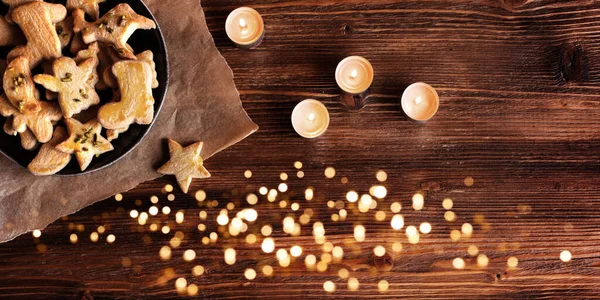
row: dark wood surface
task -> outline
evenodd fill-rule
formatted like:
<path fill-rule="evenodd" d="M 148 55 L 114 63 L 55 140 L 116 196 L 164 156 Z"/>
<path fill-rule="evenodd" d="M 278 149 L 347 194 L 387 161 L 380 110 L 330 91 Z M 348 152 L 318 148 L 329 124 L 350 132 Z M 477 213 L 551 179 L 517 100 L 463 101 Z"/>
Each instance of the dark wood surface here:
<path fill-rule="evenodd" d="M 0 247 L 0 299 L 176 299 L 175 278 L 183 277 L 200 288 L 197 296 L 223 299 L 254 298 L 308 298 L 515 299 L 600 299 L 600 81 L 598 65 L 600 58 L 600 4 L 594 1 L 513 0 L 495 1 L 281 1 L 203 0 L 207 21 L 218 47 L 231 66 L 246 110 L 261 128 L 259 132 L 206 162 L 214 178 L 194 182 L 192 190 L 205 189 L 210 199 L 219 199 L 219 208 L 199 207 L 192 196 L 175 192 L 176 200 L 170 203 L 161 187 L 176 182 L 170 177 L 143 184 L 124 195 L 123 202 L 108 199 L 45 228 L 39 240 L 28 234 Z M 200 238 L 217 229 L 215 217 L 229 201 L 243 208 L 245 195 L 264 185 L 276 189 L 281 171 L 290 174 L 288 198 L 300 204 L 300 212 L 279 208 L 262 197 L 257 207 L 259 219 L 248 231 L 258 233 L 262 224 L 273 224 L 277 248 L 301 244 L 305 253 L 287 268 L 278 267 L 275 255 L 260 252 L 260 244 L 246 245 L 244 237 L 220 238 L 215 245 L 203 246 Z M 374 213 L 358 214 L 346 205 L 350 215 L 345 222 L 333 222 L 329 216 L 338 210 L 327 208 L 327 200 L 343 200 L 348 189 L 367 192 L 380 168 L 388 173 L 388 197 L 377 207 L 388 212 L 385 222 L 375 221 Z M 266 39 L 256 50 L 237 50 L 228 40 L 223 29 L 227 13 L 241 5 L 255 6 L 266 22 Z M 341 96 L 333 76 L 337 63 L 347 55 L 363 55 L 371 61 L 377 75 L 368 96 L 356 99 Z M 405 86 L 422 80 L 436 87 L 441 97 L 441 109 L 434 119 L 424 124 L 409 121 L 397 104 Z M 311 141 L 298 137 L 290 125 L 290 115 L 295 104 L 308 97 L 324 101 L 332 116 L 330 128 L 324 136 Z M 345 250 L 344 261 L 330 265 L 326 272 L 306 271 L 303 255 L 322 253 L 312 237 L 312 221 L 324 222 L 327 239 Z M 159 206 L 170 206 L 171 233 L 151 232 L 128 216 L 130 209 L 148 210 L 152 194 L 160 197 Z M 389 204 L 401 201 L 407 226 L 429 221 L 434 229 L 416 245 L 408 244 L 405 234 L 391 230 Z M 298 216 L 308 207 L 316 213 L 299 238 L 283 234 L 280 221 L 287 215 Z M 167 262 L 159 259 L 159 250 L 177 231 L 185 232 L 185 241 Z M 473 236 L 453 243 L 448 233 L 466 222 L 474 224 Z M 375 245 L 384 245 L 394 262 L 389 271 L 372 257 Z M 466 251 L 473 244 L 491 259 L 488 267 L 482 269 Z M 359 291 L 348 291 L 346 281 L 336 275 L 344 267 L 361 282 Z M 453 198 L 457 221 L 446 222 L 441 202 L 446 197 Z M 367 240 L 362 243 L 352 242 L 352 226 L 361 223 L 367 228 Z M 411 196 L 420 190 L 426 195 L 425 209 L 417 213 L 411 207 Z M 223 249 L 234 246 L 238 254 L 237 264 L 228 267 L 223 261 Z M 200 209 L 209 213 L 207 233 L 197 231 Z M 95 244 L 88 236 L 101 224 L 108 230 Z M 193 263 L 182 260 L 182 252 L 193 248 L 198 256 Z M 275 265 L 275 275 L 267 278 L 259 271 L 263 264 Z M 260 272 L 253 282 L 243 278 L 245 268 L 255 268 Z M 305 178 L 297 179 L 293 161 L 303 161 Z M 451 264 L 455 257 L 465 258 L 466 269 L 456 271 Z M 195 278 L 190 271 L 197 263 L 206 267 L 206 274 Z M 316 188 L 313 201 L 303 200 L 303 190 L 309 186 Z M 338 170 L 335 179 L 326 179 L 322 172 L 329 165 Z M 337 290 L 329 295 L 322 287 L 326 279 L 335 282 Z M 572 252 L 573 260 L 565 264 L 558 257 L 563 249 Z M 174 224 L 174 213 L 185 209 L 185 224 Z M 507 259 L 513 255 L 520 260 L 517 269 L 507 268 Z M 381 294 L 376 285 L 383 278 L 389 282 L 389 290 Z M 398 255 L 390 250 L 392 242 L 401 241 L 404 249 Z M 78 233 L 79 241 L 75 246 L 69 242 L 69 234 Z M 108 233 L 116 234 L 115 243 L 105 242 Z M 472 187 L 464 186 L 466 176 L 475 179 Z M 247 168 L 253 172 L 251 180 L 243 176 Z M 347 185 L 340 182 L 341 176 L 349 177 Z M 75 228 L 83 223 L 83 233 Z"/>

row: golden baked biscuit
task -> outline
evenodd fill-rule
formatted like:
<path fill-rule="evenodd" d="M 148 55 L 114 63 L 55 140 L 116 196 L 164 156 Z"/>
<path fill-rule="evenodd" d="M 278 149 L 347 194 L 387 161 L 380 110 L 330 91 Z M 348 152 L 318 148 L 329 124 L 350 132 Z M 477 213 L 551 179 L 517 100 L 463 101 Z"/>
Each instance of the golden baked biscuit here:
<path fill-rule="evenodd" d="M 95 89 L 95 83 L 93 72 L 98 63 L 97 59 L 91 58 L 85 60 L 78 66 L 73 59 L 66 57 L 62 57 L 54 61 L 53 68 L 54 75 L 44 74 L 39 74 L 34 77 L 34 81 L 47 89 L 59 93 L 59 103 L 65 117 L 70 118 L 74 115 L 90 107 L 99 103 L 100 99 Z"/>
<path fill-rule="evenodd" d="M 2 0 L 2 2 L 6 4 L 9 8 L 7 14 L 5 15 L 5 19 L 8 23 L 13 24 L 14 24 L 14 22 L 12 18 L 12 13 L 16 7 L 25 4 L 32 2 L 40 2 L 44 0 Z"/>
<path fill-rule="evenodd" d="M 132 49 L 127 45 L 127 41 L 137 29 L 155 29 L 156 25 L 154 21 L 140 15 L 136 14 L 134 10 L 127 4 L 119 4 L 97 21 L 90 23 L 85 20 L 85 12 L 77 8 L 73 13 L 75 27 L 74 25 L 75 32 L 82 32 L 82 36 L 85 43 L 91 43 L 96 41 L 108 43 L 116 49 L 121 57 L 131 59 L 135 59 Z"/>
<path fill-rule="evenodd" d="M 198 142 L 189 146 L 184 148 L 178 143 L 170 139 L 168 141 L 170 156 L 170 160 L 156 171 L 165 175 L 175 175 L 178 183 L 183 192 L 187 193 L 193 178 L 210 178 L 210 174 L 203 165 L 203 160 L 200 155 L 203 144 L 202 142 Z"/>
<path fill-rule="evenodd" d="M 33 113 L 41 111 L 40 102 L 36 97 L 34 93 L 36 89 L 34 84 L 29 66 L 29 60 L 25 57 L 18 57 L 9 63 L 3 77 L 3 88 L 10 103 L 22 113 Z"/>
<path fill-rule="evenodd" d="M 85 171 L 96 155 L 100 155 L 113 150 L 112 144 L 101 135 L 102 126 L 96 119 L 85 124 L 83 124 L 74 119 L 64 119 L 70 135 L 67 140 L 57 145 L 56 149 L 62 152 L 70 154 L 75 154 L 80 166 L 81 170 Z"/>
<path fill-rule="evenodd" d="M 143 125 L 147 125 L 152 122 L 154 115 L 154 99 L 152 95 L 152 71 L 150 65 L 146 62 L 125 60 L 115 63 L 112 69 L 114 74 L 118 80 L 121 99 L 119 102 L 106 104 L 99 109 L 98 118 L 104 128 L 115 130 L 125 128 L 134 123 Z"/>
<path fill-rule="evenodd" d="M 13 117 L 13 129 L 20 133 L 24 132 L 28 128 L 32 131 L 36 138 L 41 143 L 46 143 L 52 138 L 53 128 L 53 122 L 62 120 L 62 114 L 59 107 L 54 103 L 44 101 L 40 101 L 41 108 L 39 112 L 25 114 L 21 113 L 18 109 L 11 105 L 5 95 L 1 95 L 0 98 L 0 114 L 5 117 Z"/>
<path fill-rule="evenodd" d="M 18 26 L 8 23 L 5 18 L 0 18 L 0 46 L 12 46 L 25 44 L 26 40 L 22 32 Z"/>
<path fill-rule="evenodd" d="M 58 36 L 61 43 L 61 48 L 65 48 L 66 47 L 70 44 L 74 34 L 73 27 L 73 19 L 71 16 L 67 16 L 64 20 L 55 24 L 56 32 Z"/>
<path fill-rule="evenodd" d="M 54 4 L 43 2 L 32 2 L 18 7 L 13 11 L 12 16 L 13 20 L 19 25 L 27 39 L 27 45 L 18 47 L 9 52 L 7 60 L 10 61 L 20 56 L 26 56 L 29 60 L 30 70 L 36 66 L 44 59 L 54 59 L 62 56 L 61 52 L 62 48 L 61 41 L 56 31 L 55 24 L 64 20 L 66 16 L 67 12 L 65 7 L 59 4 Z"/>
<path fill-rule="evenodd" d="M 37 155 L 28 166 L 29 171 L 36 176 L 47 176 L 56 174 L 66 167 L 71 160 L 72 155 L 60 151 L 55 148 L 69 137 L 66 131 L 63 127 L 57 127 L 54 132 L 53 138 L 48 143 L 43 145 Z"/>
<path fill-rule="evenodd" d="M 39 144 L 37 140 L 31 131 L 31 130 L 27 129 L 22 133 L 18 133 L 13 127 L 13 117 L 8 117 L 4 125 L 4 130 L 6 134 L 13 136 L 19 135 L 20 137 L 22 147 L 26 150 L 34 150 Z"/>

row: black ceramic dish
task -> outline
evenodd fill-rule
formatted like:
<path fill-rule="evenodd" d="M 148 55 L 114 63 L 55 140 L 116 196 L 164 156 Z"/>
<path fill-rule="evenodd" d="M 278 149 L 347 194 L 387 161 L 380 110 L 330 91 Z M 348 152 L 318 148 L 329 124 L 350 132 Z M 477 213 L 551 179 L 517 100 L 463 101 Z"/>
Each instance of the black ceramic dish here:
<path fill-rule="evenodd" d="M 154 20 L 157 24 L 157 30 L 137 30 L 128 41 L 137 54 L 149 49 L 153 52 L 159 84 L 158 88 L 153 90 L 153 96 L 155 100 L 155 121 L 159 113 L 167 94 L 169 70 L 167 51 L 163 36 L 158 23 L 146 5 L 140 0 L 109 0 L 100 4 L 101 16 L 120 3 L 128 3 L 136 13 Z M 128 131 L 112 142 L 114 150 L 95 158 L 87 169 L 82 173 L 76 159 L 72 160 L 70 164 L 56 175 L 70 176 L 86 174 L 103 169 L 115 163 L 133 150 L 143 139 L 151 129 L 153 124 L 143 126 L 139 125 L 132 125 Z M 20 137 L 9 136 L 0 129 L 0 152 L 21 166 L 26 167 L 36 155 L 38 151 L 26 151 L 21 146 Z M 113 95 L 109 92 L 100 94 L 103 103 L 111 99 Z M 0 53 L 4 59 L 9 49 L 3 49 Z M 7 119 L 0 116 L 0 128 Z M 0 13 L 6 13 L 6 7 L 2 7 Z M 52 2 L 61 3 L 61 1 L 48 1 Z"/>

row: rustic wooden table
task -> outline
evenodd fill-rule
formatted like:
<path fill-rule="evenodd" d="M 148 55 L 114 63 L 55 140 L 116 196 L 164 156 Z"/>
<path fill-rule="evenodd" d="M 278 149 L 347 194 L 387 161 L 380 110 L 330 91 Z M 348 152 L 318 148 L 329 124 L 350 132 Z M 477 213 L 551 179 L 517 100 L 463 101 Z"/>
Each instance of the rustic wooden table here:
<path fill-rule="evenodd" d="M 162 187 L 176 182 L 169 177 L 144 184 L 126 194 L 121 202 L 109 199 L 54 223 L 37 239 L 28 234 L 0 247 L 0 299 L 173 299 L 183 297 L 174 290 L 177 277 L 199 286 L 198 296 L 214 298 L 329 298 L 530 299 L 600 298 L 600 96 L 600 75 L 594 67 L 600 59 L 599 36 L 600 4 L 594 1 L 516 0 L 450 1 L 368 1 L 202 0 L 208 24 L 218 47 L 231 66 L 245 107 L 261 131 L 205 163 L 214 178 L 194 182 L 192 190 L 205 189 L 209 200 L 219 200 L 217 208 L 175 191 L 172 203 Z M 226 238 L 221 234 L 216 243 L 203 246 L 201 238 L 218 231 L 215 216 L 230 202 L 246 208 L 245 196 L 263 186 L 277 188 L 281 171 L 289 174 L 287 193 L 278 195 L 289 203 L 284 209 L 262 197 L 256 208 L 260 218 L 247 230 L 258 235 L 258 243 L 248 245 L 244 235 Z M 224 33 L 224 22 L 230 10 L 243 5 L 255 6 L 266 22 L 266 39 L 257 49 L 246 51 L 235 49 Z M 361 55 L 371 60 L 377 75 L 368 96 L 355 99 L 342 96 L 333 77 L 336 64 L 347 55 Z M 401 111 L 397 102 L 406 85 L 423 80 L 436 87 L 441 97 L 441 109 L 434 119 L 425 123 L 411 122 Z M 322 138 L 307 140 L 295 135 L 289 120 L 294 105 L 306 97 L 324 101 L 332 116 L 330 129 Z M 328 200 L 344 200 L 347 190 L 366 192 L 376 182 L 376 170 L 386 170 L 388 195 L 375 210 L 362 215 L 346 202 L 347 220 L 335 222 L 330 217 L 339 210 L 327 206 Z M 330 264 L 325 272 L 308 271 L 303 260 L 307 254 L 321 255 L 322 250 L 312 236 L 312 224 L 318 220 L 324 223 L 327 241 L 344 248 L 344 260 Z M 260 227 L 272 223 L 277 248 L 302 245 L 304 253 L 286 268 L 279 267 L 275 255 L 262 253 Z M 392 231 L 390 203 L 400 201 L 407 226 L 429 221 L 433 229 L 416 244 L 409 244 L 403 231 Z M 148 211 L 152 194 L 159 197 L 158 207 L 170 206 L 170 216 L 151 217 L 144 227 L 128 216 L 130 210 Z M 306 208 L 314 212 L 309 224 L 301 226 L 301 236 L 293 237 L 282 232 L 282 218 L 304 214 Z M 172 251 L 171 260 L 160 260 L 159 251 L 180 230 L 185 241 Z M 451 241 L 450 230 L 460 230 L 463 223 L 473 224 L 473 236 Z M 343 267 L 361 283 L 358 291 L 351 291 L 338 273 Z M 442 200 L 447 197 L 453 198 L 456 221 L 445 221 Z M 473 244 L 489 259 L 488 267 L 482 267 L 466 250 Z M 410 197 L 420 190 L 425 196 L 425 209 L 413 211 Z M 365 242 L 358 243 L 353 240 L 353 225 L 363 224 L 367 231 Z M 229 246 L 237 249 L 237 264 L 225 264 L 222 251 Z M 379 244 L 386 248 L 385 262 L 373 258 L 373 248 Z M 152 222 L 171 226 L 169 234 L 149 231 Z M 245 268 L 257 269 L 258 275 L 252 282 L 243 277 Z M 196 260 L 187 262 L 181 257 L 186 249 L 196 250 Z M 322 173 L 327 166 L 336 167 L 336 177 L 328 180 Z M 293 162 L 303 161 L 304 178 L 297 177 Z M 558 256 L 564 249 L 573 254 L 571 262 L 562 262 Z M 107 230 L 93 243 L 90 235 L 102 225 Z M 329 280 L 336 285 L 335 293 L 325 293 L 323 283 Z M 266 263 L 274 267 L 274 276 L 264 276 L 261 270 Z M 314 187 L 314 200 L 304 200 L 304 189 Z M 185 222 L 177 225 L 174 214 L 185 210 Z M 194 277 L 192 267 L 202 264 L 205 274 Z M 377 210 L 386 211 L 386 221 L 377 221 L 374 216 Z M 465 269 L 453 268 L 454 258 L 463 258 Z M 518 258 L 516 269 L 506 266 L 509 256 Z M 377 290 L 381 279 L 390 282 L 387 291 Z M 391 249 L 394 242 L 401 242 L 404 248 L 398 254 Z M 200 221 L 199 211 L 207 211 L 209 220 Z M 77 234 L 77 244 L 70 243 L 70 234 Z M 250 180 L 243 177 L 246 170 L 254 172 Z M 106 242 L 109 233 L 117 237 L 113 243 Z M 203 233 L 197 229 L 199 222 L 208 227 Z M 471 187 L 464 184 L 468 176 L 475 182 Z M 300 209 L 294 212 L 290 204 L 298 202 Z"/>

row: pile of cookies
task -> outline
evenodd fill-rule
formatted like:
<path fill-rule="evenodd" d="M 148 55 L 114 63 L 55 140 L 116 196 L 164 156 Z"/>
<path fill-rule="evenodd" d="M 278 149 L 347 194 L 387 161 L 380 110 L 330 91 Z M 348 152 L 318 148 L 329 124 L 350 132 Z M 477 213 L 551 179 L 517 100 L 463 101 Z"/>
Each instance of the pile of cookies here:
<path fill-rule="evenodd" d="M 0 18 L 0 46 L 17 46 L 8 54 L 6 62 L 0 61 L 0 70 L 3 74 L 3 94 L 0 98 L 0 114 L 7 119 L 3 130 L 10 135 L 20 135 L 22 147 L 27 150 L 35 150 L 42 144 L 37 155 L 27 168 L 37 176 L 54 175 L 68 165 L 74 154 L 83 172 L 95 157 L 113 150 L 112 141 L 134 124 L 149 125 L 154 119 L 154 99 L 151 90 L 158 87 L 153 52 L 146 51 L 136 55 L 127 41 L 137 29 L 156 29 L 156 24 L 152 20 L 137 14 L 128 4 L 119 4 L 103 16 L 99 16 L 99 4 L 105 0 L 67 0 L 66 5 L 45 2 L 41 0 L 1 0 L 11 8 L 5 18 Z M 113 99 L 100 99 L 98 91 L 112 90 Z"/>

